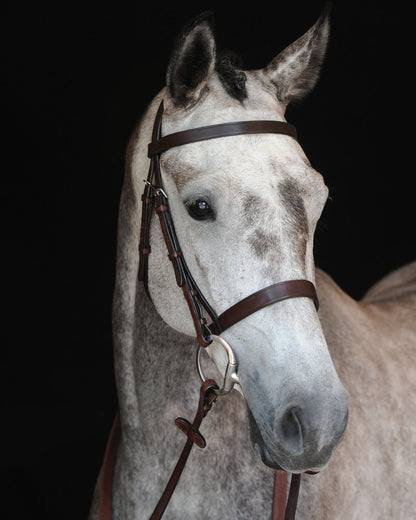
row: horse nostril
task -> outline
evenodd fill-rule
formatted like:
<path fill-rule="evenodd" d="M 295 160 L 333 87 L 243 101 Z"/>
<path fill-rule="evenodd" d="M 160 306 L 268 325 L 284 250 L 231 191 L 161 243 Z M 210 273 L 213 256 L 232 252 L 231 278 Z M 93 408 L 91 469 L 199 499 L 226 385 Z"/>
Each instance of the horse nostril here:
<path fill-rule="evenodd" d="M 302 453 L 304 449 L 303 442 L 303 435 L 300 417 L 300 410 L 296 407 L 292 407 L 287 409 L 282 418 L 278 427 L 279 439 L 284 448 L 292 454 L 294 455 L 298 455 Z"/>

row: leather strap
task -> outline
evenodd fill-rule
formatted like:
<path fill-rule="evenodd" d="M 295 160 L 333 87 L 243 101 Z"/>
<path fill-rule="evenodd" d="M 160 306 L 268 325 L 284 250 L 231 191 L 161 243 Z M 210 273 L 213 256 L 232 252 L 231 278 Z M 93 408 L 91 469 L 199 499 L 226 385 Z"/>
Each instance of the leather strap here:
<path fill-rule="evenodd" d="M 218 335 L 222 332 L 251 314 L 265 307 L 290 298 L 305 297 L 313 299 L 317 311 L 319 307 L 318 299 L 314 285 L 309 280 L 289 280 L 274 284 L 258 291 L 240 301 L 228 309 L 217 318 L 216 323 L 211 324 L 209 327 L 212 333 Z"/>
<path fill-rule="evenodd" d="M 193 278 L 187 265 L 179 244 L 170 210 L 168 198 L 164 190 L 160 166 L 160 153 L 152 155 L 144 192 L 142 196 L 142 219 L 139 246 L 139 280 L 143 282 L 148 293 L 147 283 L 148 277 L 148 256 L 151 250 L 150 243 L 150 223 L 153 207 L 155 207 L 158 215 L 169 258 L 173 266 L 177 283 L 182 289 L 192 317 L 198 342 L 204 348 L 211 343 L 210 337 L 211 333 L 207 325 L 203 310 L 204 309 L 214 323 L 216 322 L 216 313 L 202 293 Z M 161 134 L 163 107 L 163 101 L 159 106 L 153 127 L 152 136 L 152 143 L 156 143 L 162 139 Z"/>
<path fill-rule="evenodd" d="M 274 488 L 273 502 L 272 513 L 272 520 L 284 520 L 286 506 L 287 494 L 288 480 L 288 476 L 287 472 L 280 470 L 275 471 Z"/>
<path fill-rule="evenodd" d="M 179 480 L 184 468 L 194 443 L 203 449 L 206 445 L 205 440 L 199 432 L 199 428 L 203 419 L 212 407 L 217 398 L 216 390 L 219 388 L 213 379 L 208 379 L 201 384 L 200 397 L 197 411 L 192 425 L 186 419 L 180 418 L 176 419 L 175 423 L 188 437 L 184 448 L 166 487 L 149 520 L 160 520 L 169 502 Z"/>
<path fill-rule="evenodd" d="M 150 163 L 148 175 L 143 194 L 141 198 L 142 200 L 142 214 L 139 247 L 139 268 L 138 279 L 143 282 L 148 295 L 148 288 L 147 284 L 148 280 L 148 256 L 151 252 L 150 241 L 150 227 L 151 219 L 155 198 L 155 194 L 152 185 L 152 181 L 155 174 L 156 165 L 154 160 L 152 159 Z M 156 141 L 160 135 L 161 131 L 161 124 L 163 112 L 163 103 L 161 103 L 158 109 L 154 123 L 152 133 L 152 142 Z"/>
<path fill-rule="evenodd" d="M 200 127 L 195 128 L 170 134 L 148 144 L 148 157 L 160 154 L 171 148 L 186 144 L 198 142 L 211 139 L 246 134 L 258 134 L 271 133 L 287 135 L 297 139 L 297 132 L 294 126 L 286 122 L 270 120 L 255 120 L 251 121 L 241 121 L 218 124 Z"/>
<path fill-rule="evenodd" d="M 299 492 L 301 476 L 300 474 L 292 474 L 289 492 L 289 496 L 287 498 L 288 477 L 288 473 L 281 470 L 275 472 L 274 492 L 272 514 L 272 520 L 294 520 L 295 518 L 297 503 Z"/>
<path fill-rule="evenodd" d="M 285 520 L 293 520 L 295 517 L 296 511 L 301 479 L 301 474 L 292 474 L 291 483 L 288 500 L 287 502 L 285 516 Z"/>
<path fill-rule="evenodd" d="M 193 424 L 182 418 L 177 418 L 175 423 L 188 437 L 185 447 L 168 483 L 153 513 L 151 520 L 159 520 L 163 515 L 182 473 L 193 444 L 197 444 L 201 448 L 206 447 L 206 442 L 199 431 L 200 424 L 212 406 L 216 398 L 215 389 L 219 387 L 211 380 L 207 380 L 201 387 L 198 409 Z M 119 414 L 117 412 L 106 447 L 101 473 L 99 507 L 99 520 L 112 520 L 112 485 L 117 451 L 121 436 L 121 428 Z M 274 492 L 272 510 L 272 520 L 294 520 L 295 516 L 301 476 L 293 474 L 288 499 L 287 498 L 287 487 L 288 474 L 284 471 L 276 471 L 275 475 Z"/>

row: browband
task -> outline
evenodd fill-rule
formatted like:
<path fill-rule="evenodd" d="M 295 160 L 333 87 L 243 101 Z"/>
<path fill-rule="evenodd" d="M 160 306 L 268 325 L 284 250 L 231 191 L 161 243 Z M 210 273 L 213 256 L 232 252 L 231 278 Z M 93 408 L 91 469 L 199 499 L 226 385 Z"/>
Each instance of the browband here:
<path fill-rule="evenodd" d="M 185 144 L 193 143 L 216 138 L 246 134 L 255 134 L 276 133 L 290 136 L 297 140 L 297 135 L 296 128 L 292 125 L 286 122 L 270 120 L 256 120 L 252 121 L 241 121 L 218 124 L 200 127 L 195 128 L 166 135 L 155 141 L 148 144 L 148 158 L 159 154 L 171 148 Z"/>

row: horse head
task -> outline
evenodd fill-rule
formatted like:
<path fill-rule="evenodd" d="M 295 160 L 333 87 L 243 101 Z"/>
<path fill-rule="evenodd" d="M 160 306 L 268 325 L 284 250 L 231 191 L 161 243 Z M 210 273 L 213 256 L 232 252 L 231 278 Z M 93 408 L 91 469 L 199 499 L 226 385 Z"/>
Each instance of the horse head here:
<path fill-rule="evenodd" d="M 306 279 L 314 283 L 313 234 L 328 194 L 322 177 L 311 165 L 297 141 L 288 135 L 257 134 L 231 136 L 178 146 L 163 153 L 160 159 L 161 172 L 176 230 L 190 272 L 205 296 L 218 314 L 258 290 L 284 280 Z M 262 309 L 229 328 L 221 335 L 231 346 L 237 358 L 240 389 L 247 403 L 250 418 L 252 443 L 266 465 L 294 472 L 322 469 L 328 462 L 344 431 L 347 421 L 347 394 L 339 380 L 331 359 L 315 306 L 310 298 L 301 297 L 286 300 Z M 232 55 L 217 56 L 210 15 L 201 15 L 186 27 L 177 42 L 167 70 L 167 86 L 149 109 L 149 126 L 157 102 L 164 101 L 162 135 L 220 123 L 254 120 L 284 121 L 285 110 L 289 102 L 299 99 L 315 85 L 325 52 L 329 27 L 328 14 L 325 10 L 314 26 L 260 70 L 242 71 Z M 153 219 L 151 225 L 152 248 L 148 269 L 148 291 L 158 313 L 171 327 L 186 335 L 196 335 L 182 292 L 178 290 L 157 219 Z M 212 349 L 211 354 L 220 371 L 224 371 L 224 360 L 218 350 Z"/>

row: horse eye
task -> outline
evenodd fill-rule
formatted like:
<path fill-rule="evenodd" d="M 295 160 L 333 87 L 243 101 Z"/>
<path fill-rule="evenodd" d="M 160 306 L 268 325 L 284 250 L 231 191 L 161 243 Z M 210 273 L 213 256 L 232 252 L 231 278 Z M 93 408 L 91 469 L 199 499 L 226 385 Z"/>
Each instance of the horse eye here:
<path fill-rule="evenodd" d="M 212 210 L 209 205 L 208 202 L 202 199 L 198 199 L 193 201 L 188 202 L 185 204 L 188 212 L 191 217 L 197 220 L 203 220 L 212 219 L 214 215 Z"/>

